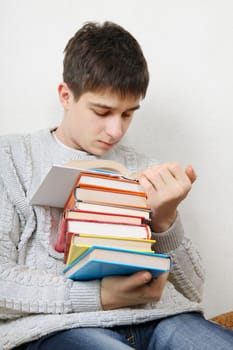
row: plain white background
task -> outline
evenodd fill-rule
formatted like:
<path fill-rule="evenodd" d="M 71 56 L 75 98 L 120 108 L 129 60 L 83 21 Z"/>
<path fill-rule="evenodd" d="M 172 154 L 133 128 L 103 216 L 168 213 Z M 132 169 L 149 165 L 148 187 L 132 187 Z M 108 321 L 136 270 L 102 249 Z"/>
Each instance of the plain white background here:
<path fill-rule="evenodd" d="M 134 122 L 124 142 L 156 157 L 160 162 L 176 160 L 184 166 L 190 163 L 194 166 L 198 175 L 198 179 L 191 192 L 180 208 L 186 232 L 192 239 L 202 255 L 206 272 L 206 279 L 204 303 L 208 317 L 224 312 L 233 310 L 233 155 L 233 0 L 146 0 L 142 1 L 128 0 L 109 1 L 101 0 L 96 1 L 60 0 L 0 0 L 0 134 L 26 132 L 58 124 L 62 117 L 62 110 L 57 99 L 57 86 L 62 78 L 63 50 L 68 40 L 82 24 L 90 20 L 99 21 L 110 20 L 118 23 L 130 31 L 139 40 L 149 64 L 151 79 L 147 97 L 143 102 L 141 110 L 136 113 Z"/>

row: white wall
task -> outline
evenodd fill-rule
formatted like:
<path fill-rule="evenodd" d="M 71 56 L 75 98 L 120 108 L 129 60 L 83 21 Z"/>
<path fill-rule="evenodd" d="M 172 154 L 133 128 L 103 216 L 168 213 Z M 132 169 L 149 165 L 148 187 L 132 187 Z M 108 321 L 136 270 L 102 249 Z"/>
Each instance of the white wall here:
<path fill-rule="evenodd" d="M 233 206 L 233 100 L 233 0 L 145 0 L 141 2 L 133 0 L 123 1 L 88 0 L 84 1 L 72 0 L 0 0 L 0 134 L 29 131 L 58 124 L 63 114 L 57 98 L 56 88 L 61 78 L 63 50 L 67 41 L 82 24 L 89 20 L 103 21 L 107 19 L 117 22 L 131 31 L 141 44 L 148 61 L 151 74 L 151 81 L 147 99 L 143 102 L 142 109 L 135 115 L 135 121 L 126 140 L 140 150 L 150 153 L 162 161 L 176 160 L 185 165 L 192 162 L 198 174 L 198 179 L 191 194 L 182 205 L 181 212 L 187 233 L 191 236 L 200 251 L 203 258 L 207 274 L 205 293 L 206 315 L 210 317 L 233 309 L 233 222 L 232 218 Z"/>

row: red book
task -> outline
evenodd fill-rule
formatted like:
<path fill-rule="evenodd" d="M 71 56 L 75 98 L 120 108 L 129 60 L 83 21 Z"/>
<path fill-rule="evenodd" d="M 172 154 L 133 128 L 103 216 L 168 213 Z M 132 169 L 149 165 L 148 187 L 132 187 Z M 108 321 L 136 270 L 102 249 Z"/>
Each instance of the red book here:
<path fill-rule="evenodd" d="M 70 219 L 89 220 L 100 221 L 112 222 L 121 223 L 136 224 L 140 225 L 140 224 L 149 222 L 149 220 L 146 220 L 144 216 L 142 215 L 130 215 L 114 213 L 110 212 L 111 208 L 109 206 L 109 210 L 110 211 L 106 212 L 93 211 L 76 209 L 74 208 L 65 210 L 64 215 L 65 219 Z"/>
<path fill-rule="evenodd" d="M 70 232 L 82 234 L 90 234 L 97 235 L 106 236 L 127 237 L 132 238 L 151 239 L 151 231 L 149 225 L 144 223 L 138 224 L 130 224 L 126 222 L 115 221 L 87 220 L 83 220 L 71 218 L 66 217 L 66 211 L 62 218 L 59 228 L 58 237 L 55 249 L 60 252 L 64 252 L 66 241 L 66 233 Z"/>

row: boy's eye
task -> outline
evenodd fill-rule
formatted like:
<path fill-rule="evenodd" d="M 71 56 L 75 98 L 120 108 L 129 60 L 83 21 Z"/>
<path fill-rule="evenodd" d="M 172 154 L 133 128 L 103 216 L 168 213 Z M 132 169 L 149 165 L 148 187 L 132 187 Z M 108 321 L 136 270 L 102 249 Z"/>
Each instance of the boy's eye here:
<path fill-rule="evenodd" d="M 109 112 L 107 111 L 103 111 L 93 110 L 95 114 L 99 116 L 103 116 L 103 117 L 108 115 Z"/>
<path fill-rule="evenodd" d="M 96 115 L 101 117 L 105 117 L 109 116 L 112 112 L 113 111 L 107 110 L 102 110 L 92 109 L 92 110 Z M 131 112 L 123 112 L 121 116 L 123 118 L 127 118 L 125 119 L 132 117 L 133 113 L 134 112 L 129 111 Z"/>
<path fill-rule="evenodd" d="M 128 118 L 132 117 L 133 113 L 123 113 L 122 116 L 124 118 Z"/>

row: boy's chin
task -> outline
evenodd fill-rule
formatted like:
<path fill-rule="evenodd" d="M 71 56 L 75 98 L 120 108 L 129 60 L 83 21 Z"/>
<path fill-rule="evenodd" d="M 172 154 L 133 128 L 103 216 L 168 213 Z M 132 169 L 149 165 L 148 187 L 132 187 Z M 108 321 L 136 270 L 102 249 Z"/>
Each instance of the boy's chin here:
<path fill-rule="evenodd" d="M 94 149 L 96 150 L 92 150 L 90 153 L 96 156 L 100 156 L 99 157 L 106 155 L 110 150 L 103 150 L 97 149 L 99 150 Z"/>

